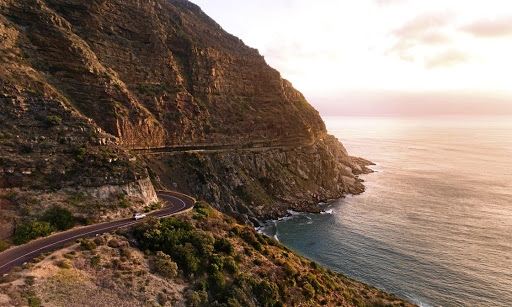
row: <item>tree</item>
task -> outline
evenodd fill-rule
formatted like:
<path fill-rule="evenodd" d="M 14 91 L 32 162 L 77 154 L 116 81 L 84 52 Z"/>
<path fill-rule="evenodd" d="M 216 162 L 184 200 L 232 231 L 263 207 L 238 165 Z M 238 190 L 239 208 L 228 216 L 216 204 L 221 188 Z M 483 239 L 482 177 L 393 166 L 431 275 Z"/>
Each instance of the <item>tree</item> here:
<path fill-rule="evenodd" d="M 46 222 L 36 221 L 20 225 L 17 229 L 15 234 L 13 238 L 13 242 L 18 245 L 26 243 L 35 238 L 47 236 L 56 230 L 50 223 Z"/>
<path fill-rule="evenodd" d="M 75 220 L 71 211 L 68 209 L 57 206 L 54 206 L 44 212 L 39 220 L 48 222 L 52 225 L 58 230 L 63 231 L 72 228 L 75 224 Z"/>
<path fill-rule="evenodd" d="M 170 256 L 160 251 L 158 251 L 154 260 L 155 270 L 157 272 L 164 277 L 171 278 L 173 278 L 177 276 L 177 272 L 178 268 L 177 264 L 173 261 L 172 260 Z"/>

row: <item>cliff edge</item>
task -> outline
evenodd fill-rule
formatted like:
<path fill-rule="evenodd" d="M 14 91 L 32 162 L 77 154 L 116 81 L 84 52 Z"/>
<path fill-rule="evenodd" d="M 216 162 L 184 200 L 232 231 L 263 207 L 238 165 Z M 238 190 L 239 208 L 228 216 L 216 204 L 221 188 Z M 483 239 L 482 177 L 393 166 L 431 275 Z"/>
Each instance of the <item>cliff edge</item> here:
<path fill-rule="evenodd" d="M 21 212 L 22 207 L 30 207 L 30 199 L 8 196 L 13 191 L 36 191 L 39 198 L 57 191 L 86 194 L 93 198 L 98 196 L 116 203 L 115 195 L 120 193 L 139 198 L 145 206 L 156 200 L 153 185 L 188 193 L 211 202 L 215 207 L 246 222 L 284 214 L 288 208 L 315 211 L 317 202 L 340 197 L 347 193 L 360 193 L 365 189 L 356 175 L 366 171 L 366 161 L 351 158 L 339 141 L 328 134 L 320 115 L 291 84 L 265 62 L 259 52 L 226 32 L 197 6 L 185 0 L 0 0 L 0 56 L 1 60 L 0 89 L 2 128 L 0 187 L 10 210 Z M 103 217 L 124 208 L 102 204 Z"/>

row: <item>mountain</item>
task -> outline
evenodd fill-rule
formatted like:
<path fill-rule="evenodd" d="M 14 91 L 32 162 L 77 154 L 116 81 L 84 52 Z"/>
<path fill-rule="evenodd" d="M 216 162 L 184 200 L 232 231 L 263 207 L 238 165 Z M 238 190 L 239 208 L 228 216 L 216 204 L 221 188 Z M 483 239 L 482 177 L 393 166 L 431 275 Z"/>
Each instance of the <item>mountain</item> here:
<path fill-rule="evenodd" d="M 236 217 L 244 223 L 257 223 L 257 219 L 275 217 L 285 214 L 287 209 L 318 211 L 317 203 L 349 193 L 360 193 L 365 189 L 356 175 L 366 171 L 367 161 L 350 157 L 339 141 L 328 134 L 320 115 L 293 86 L 268 65 L 258 51 L 245 45 L 241 40 L 227 33 L 197 6 L 185 0 L 100 0 L 90 1 L 68 0 L 0 0 L 0 122 L 0 187 L 3 193 L 1 216 L 5 221 L 1 237 L 8 237 L 18 221 L 33 217 L 55 202 L 67 207 L 86 219 L 103 220 L 126 216 L 130 210 L 140 210 L 156 202 L 154 187 L 177 190 L 207 200 L 220 210 Z M 129 205 L 122 203 L 123 195 L 136 202 Z"/>
<path fill-rule="evenodd" d="M 210 204 L 198 202 L 193 212 L 176 218 L 148 221 L 130 229 L 83 241 L 49 255 L 45 255 L 1 278 L 0 305 L 82 305 L 139 306 L 155 305 L 225 306 L 342 305 L 409 305 L 404 301 L 325 269 L 291 251 L 274 240 L 256 233 L 252 227 L 260 220 L 286 215 L 288 209 L 319 212 L 318 202 L 363 192 L 364 187 L 358 175 L 369 171 L 369 161 L 349 156 L 342 144 L 328 133 L 319 114 L 292 85 L 269 66 L 258 52 L 226 32 L 195 5 L 185 0 L 0 0 L 0 251 L 9 247 L 9 243 L 21 243 L 78 225 L 125 218 L 136 212 L 155 210 L 161 207 L 155 189 L 172 190 L 191 195 Z"/>
<path fill-rule="evenodd" d="M 257 233 L 250 227 L 239 225 L 231 218 L 199 202 L 193 211 L 174 218 L 158 220 L 147 220 L 132 229 L 104 235 L 86 240 L 50 254 L 46 254 L 0 278 L 2 285 L 0 292 L 0 306 L 41 306 L 191 306 L 195 307 L 218 306 L 248 306 L 413 306 L 397 297 L 328 270 L 290 250 L 275 240 Z"/>

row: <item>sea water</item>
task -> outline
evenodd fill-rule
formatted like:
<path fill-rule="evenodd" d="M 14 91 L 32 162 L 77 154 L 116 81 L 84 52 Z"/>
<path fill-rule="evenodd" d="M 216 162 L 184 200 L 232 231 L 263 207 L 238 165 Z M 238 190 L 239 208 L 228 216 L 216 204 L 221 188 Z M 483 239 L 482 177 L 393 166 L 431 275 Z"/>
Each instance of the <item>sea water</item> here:
<path fill-rule="evenodd" d="M 347 197 L 324 205 L 327 214 L 309 214 L 292 212 L 289 218 L 267 223 L 262 231 L 309 258 L 337 272 L 397 295 L 421 306 L 512 306 L 512 118 L 371 118 L 325 117 L 328 131 L 341 141 L 351 155 L 363 157 L 376 163 L 375 172 L 361 177 L 365 180 L 366 192 L 360 195 Z"/>

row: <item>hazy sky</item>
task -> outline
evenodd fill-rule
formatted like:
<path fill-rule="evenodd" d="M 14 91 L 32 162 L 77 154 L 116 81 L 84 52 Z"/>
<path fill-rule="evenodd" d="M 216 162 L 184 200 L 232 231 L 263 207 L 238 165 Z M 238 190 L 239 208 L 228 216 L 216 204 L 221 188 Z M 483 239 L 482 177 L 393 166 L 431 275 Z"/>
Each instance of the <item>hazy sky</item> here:
<path fill-rule="evenodd" d="M 340 114 L 363 115 L 437 114 L 512 113 L 512 1 L 508 0 L 350 0 L 254 0 L 250 1 L 230 0 L 191 0 L 199 5 L 226 30 L 242 39 L 245 43 L 260 50 L 269 64 L 279 70 L 283 76 L 294 84 L 322 114 Z"/>

